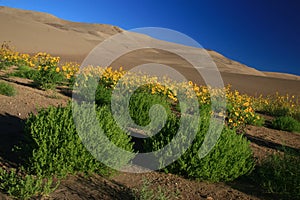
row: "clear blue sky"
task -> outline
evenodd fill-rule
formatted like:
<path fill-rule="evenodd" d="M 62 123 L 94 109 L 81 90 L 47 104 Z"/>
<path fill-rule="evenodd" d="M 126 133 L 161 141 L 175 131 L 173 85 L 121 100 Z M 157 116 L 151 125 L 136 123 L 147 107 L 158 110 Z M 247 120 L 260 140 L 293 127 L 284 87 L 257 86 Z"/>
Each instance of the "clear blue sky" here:
<path fill-rule="evenodd" d="M 169 28 L 183 33 L 191 37 L 200 43 L 203 47 L 217 51 L 232 59 L 236 60 L 255 68 L 266 71 L 271 71 L 286 72 L 300 75 L 300 0 L 253 0 L 249 1 L 233 0 L 210 0 L 212 1 L 190 0 L 134 0 L 130 1 L 122 0 L 118 1 L 114 0 L 85 0 L 72 1 L 64 0 L 0 0 L 0 5 L 31 10 L 46 12 L 67 20 L 82 22 L 102 23 L 115 25 L 125 29 L 131 29 L 141 27 L 160 27 Z"/>

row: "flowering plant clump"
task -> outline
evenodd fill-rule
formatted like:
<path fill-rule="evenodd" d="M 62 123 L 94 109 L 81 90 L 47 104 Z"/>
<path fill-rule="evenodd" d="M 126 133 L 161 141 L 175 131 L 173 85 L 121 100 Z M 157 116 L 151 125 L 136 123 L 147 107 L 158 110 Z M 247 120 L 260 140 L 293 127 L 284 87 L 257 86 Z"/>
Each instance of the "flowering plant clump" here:
<path fill-rule="evenodd" d="M 58 57 L 53 57 L 49 54 L 45 53 L 38 53 L 31 59 L 33 59 L 35 64 L 34 68 L 38 71 L 33 79 L 34 79 L 34 83 L 39 87 L 43 89 L 53 89 L 55 88 L 57 83 L 63 80 L 63 78 L 62 74 L 57 72 L 59 62 L 60 58 Z"/>
<path fill-rule="evenodd" d="M 208 86 L 201 86 L 196 84 L 191 81 L 187 82 L 176 82 L 167 77 L 160 78 L 141 73 L 126 72 L 122 67 L 115 69 L 111 67 L 98 67 L 88 66 L 79 71 L 79 64 L 74 62 L 68 62 L 61 64 L 59 57 L 54 57 L 46 53 L 38 53 L 32 57 L 27 54 L 23 54 L 13 51 L 6 43 L 2 45 L 0 52 L 1 66 L 7 66 L 14 65 L 18 66 L 23 65 L 28 66 L 38 71 L 33 78 L 35 83 L 40 87 L 44 89 L 53 89 L 57 84 L 65 82 L 72 84 L 80 84 L 80 80 L 85 84 L 85 81 L 95 76 L 99 78 L 99 84 L 103 88 L 99 91 L 109 97 L 108 93 L 115 89 L 117 82 L 120 90 L 127 91 L 128 87 L 144 85 L 140 87 L 140 91 L 147 92 L 154 95 L 159 95 L 166 98 L 174 105 L 178 105 L 178 92 L 184 90 L 188 98 L 197 95 L 199 106 L 211 104 L 211 98 L 215 98 L 225 93 L 226 97 L 227 108 L 226 113 L 216 113 L 220 116 L 226 115 L 226 121 L 228 126 L 232 128 L 241 128 L 248 124 L 259 125 L 263 124 L 263 119 L 255 111 L 264 112 L 271 115 L 278 116 L 287 115 L 292 116 L 297 119 L 300 118 L 300 109 L 298 99 L 294 96 L 287 95 L 283 96 L 276 94 L 265 97 L 261 96 L 257 97 L 253 97 L 243 94 L 241 94 L 237 91 L 232 91 L 230 86 L 223 88 L 211 88 Z M 82 78 L 76 83 L 74 82 L 79 73 Z M 103 93 L 103 89 L 108 91 Z M 99 96 L 100 94 L 95 94 Z"/>
<path fill-rule="evenodd" d="M 178 102 L 178 91 L 183 88 L 185 89 L 187 98 L 192 97 L 191 91 L 195 94 L 198 99 L 199 105 L 207 105 L 211 104 L 211 97 L 216 97 L 224 93 L 226 95 L 227 103 L 227 125 L 232 128 L 241 128 L 248 124 L 260 125 L 264 120 L 256 113 L 253 107 L 253 99 L 247 95 L 242 95 L 237 91 L 231 91 L 230 86 L 228 86 L 222 89 L 214 89 L 207 86 L 200 86 L 190 81 L 188 83 L 182 82 L 176 82 L 167 77 L 163 77 L 161 81 L 156 77 L 138 73 L 127 72 L 122 69 L 114 70 L 110 67 L 107 68 L 90 66 L 83 69 L 82 72 L 85 81 L 92 77 L 99 76 L 101 84 L 106 88 L 115 89 L 116 84 L 118 83 L 120 88 L 124 90 L 129 87 L 143 83 L 142 89 L 141 91 L 150 93 L 151 94 L 159 95 L 167 97 L 175 106 Z M 219 112 L 218 115 L 223 117 L 224 113 Z M 189 90 L 190 87 L 193 90 Z"/>
<path fill-rule="evenodd" d="M 291 116 L 295 117 L 299 115 L 300 111 L 299 101 L 299 97 L 297 97 L 294 95 L 285 94 L 287 95 L 280 95 L 277 91 L 277 93 L 273 95 L 269 95 L 265 97 L 264 98 L 261 94 L 259 97 L 252 97 L 255 110 L 274 116 Z"/>
<path fill-rule="evenodd" d="M 59 67 L 56 67 L 56 72 L 58 73 L 62 73 L 65 78 L 66 78 L 69 83 L 73 84 L 75 82 L 76 74 L 79 70 L 79 64 L 75 62 L 67 62 L 63 64 Z"/>
<path fill-rule="evenodd" d="M 47 182 L 45 178 L 54 176 L 62 177 L 70 173 L 85 172 L 109 173 L 102 163 L 95 160 L 82 144 L 72 118 L 74 112 L 84 116 L 91 116 L 95 108 L 89 109 L 90 102 L 96 105 L 97 117 L 100 127 L 93 127 L 90 118 L 81 117 L 78 124 L 82 130 L 88 130 L 91 137 L 101 128 L 109 139 L 117 146 L 127 151 L 134 152 L 132 140 L 127 131 L 123 131 L 117 123 L 116 117 L 128 111 L 134 123 L 140 126 L 149 126 L 149 130 L 157 130 L 156 125 L 161 122 L 159 113 L 151 109 L 158 104 L 165 108 L 166 122 L 158 133 L 147 138 L 140 152 L 147 152 L 156 151 L 167 145 L 174 137 L 181 125 L 182 116 L 189 115 L 188 111 L 180 113 L 195 102 L 199 105 L 200 121 L 197 134 L 191 146 L 181 156 L 178 160 L 163 169 L 167 173 L 171 172 L 195 179 L 214 181 L 230 181 L 253 170 L 254 162 L 249 142 L 242 134 L 235 134 L 239 131 L 243 131 L 247 124 L 260 125 L 265 121 L 256 111 L 277 117 L 272 122 L 272 127 L 282 130 L 300 132 L 300 107 L 297 97 L 288 95 L 283 96 L 278 94 L 268 96 L 251 97 L 236 90 L 232 90 L 230 85 L 223 88 L 213 88 L 209 86 L 202 86 L 192 82 L 178 82 L 166 77 L 151 76 L 140 72 L 126 72 L 121 66 L 118 70 L 111 67 L 98 67 L 88 66 L 84 68 L 79 68 L 79 64 L 72 62 L 60 63 L 60 57 L 54 57 L 47 53 L 38 53 L 33 56 L 17 52 L 10 48 L 6 42 L 0 48 L 0 70 L 12 66 L 16 66 L 20 77 L 31 79 L 39 87 L 43 89 L 55 89 L 58 83 L 74 87 L 73 94 L 79 94 L 79 98 L 74 107 L 70 103 L 65 107 L 53 107 L 39 111 L 37 115 L 31 115 L 26 123 L 25 133 L 36 142 L 19 148 L 30 155 L 28 161 L 28 171 L 31 175 L 24 177 L 19 177 L 12 173 L 6 174 L 0 170 L 0 184 L 10 194 L 19 195 L 21 198 L 52 190 L 51 178 Z M 211 115 L 226 120 L 226 126 L 222 128 L 222 132 L 216 144 L 210 153 L 201 160 L 199 156 L 199 150 L 210 128 Z M 172 156 L 174 148 L 182 149 L 182 141 L 191 139 L 187 136 L 194 127 L 189 119 L 182 122 L 187 123 L 187 127 L 183 132 L 183 138 L 167 153 Z M 133 159 L 131 156 L 125 157 L 120 154 L 116 154 L 108 161 L 124 164 Z M 123 96 L 130 97 L 127 110 L 120 107 L 117 113 L 112 113 L 113 106 L 112 101 L 118 105 L 124 104 Z M 217 99 L 226 99 L 226 108 L 224 112 L 221 108 L 224 103 Z M 151 125 L 152 119 L 151 113 L 155 113 L 156 122 Z M 99 143 L 92 139 L 93 147 L 99 146 Z M 180 102 L 183 96 L 187 102 Z M 31 189 L 34 183 L 36 190 Z M 87 109 L 80 110 L 80 106 Z M 213 113 L 211 107 L 216 108 Z M 162 159 L 159 164 L 164 164 Z M 29 187 L 30 193 L 26 193 Z"/>
<path fill-rule="evenodd" d="M 29 54 L 22 54 L 13 50 L 13 48 L 11 48 L 8 42 L 4 42 L 1 46 L 0 51 L 0 69 L 5 69 L 6 67 L 13 66 L 32 66 L 34 65 L 33 62 L 32 62 Z"/>
<path fill-rule="evenodd" d="M 228 122 L 228 125 L 231 127 L 236 128 L 245 126 L 247 124 L 257 125 L 261 125 L 263 123 L 263 119 L 256 113 L 253 107 L 253 103 L 252 98 L 247 95 L 243 95 L 238 92 L 237 90 L 233 91 L 230 90 L 230 86 L 229 86 L 225 89 L 227 90 L 226 94 L 227 102 Z"/>

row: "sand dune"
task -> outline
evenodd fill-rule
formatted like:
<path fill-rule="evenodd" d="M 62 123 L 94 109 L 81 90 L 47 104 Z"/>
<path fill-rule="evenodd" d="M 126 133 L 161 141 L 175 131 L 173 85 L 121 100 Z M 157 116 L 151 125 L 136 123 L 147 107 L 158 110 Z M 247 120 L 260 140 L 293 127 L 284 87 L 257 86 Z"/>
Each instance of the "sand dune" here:
<path fill-rule="evenodd" d="M 263 72 L 266 76 L 271 77 L 283 79 L 285 79 L 298 80 L 298 81 L 300 80 L 300 76 L 295 75 L 291 74 L 284 73 L 274 72 Z"/>
<path fill-rule="evenodd" d="M 13 45 L 17 47 L 18 50 L 22 52 L 33 53 L 41 51 L 45 51 L 57 55 L 61 54 L 68 55 L 86 55 L 96 44 L 112 35 L 121 31 L 121 29 L 114 26 L 107 25 L 78 23 L 62 20 L 52 15 L 44 13 L 20 10 L 4 7 L 0 7 L 0 21 L 1 27 L 0 38 L 0 42 L 7 41 L 11 41 Z"/>
<path fill-rule="evenodd" d="M 4 7 L 0 7 L 0 21 L 1 25 L 0 38 L 0 43 L 4 41 L 10 41 L 20 52 L 33 53 L 42 51 L 61 56 L 63 60 L 72 60 L 82 62 L 92 49 L 101 42 L 115 34 L 127 32 L 119 28 L 111 25 L 80 23 L 72 22 L 60 19 L 50 14 L 16 9 Z M 229 59 L 214 51 L 208 50 L 207 52 L 213 60 L 221 73 L 225 84 L 231 83 L 235 88 L 247 93 L 254 94 L 264 93 L 265 94 L 277 91 L 284 93 L 288 92 L 300 95 L 299 89 L 300 85 L 300 76 L 279 73 L 263 72 Z M 114 61 L 111 65 L 118 66 L 122 65 L 127 68 L 146 63 L 157 62 L 168 65 L 183 73 L 187 78 L 199 83 L 204 83 L 200 76 L 195 76 L 195 70 L 183 59 L 169 52 L 158 49 L 142 49 L 142 50 L 131 52 Z M 132 42 L 140 44 L 150 40 L 154 43 L 161 46 L 172 46 L 180 52 L 183 52 L 189 55 L 196 55 L 203 52 L 203 50 L 170 43 L 154 39 L 144 35 L 136 34 L 132 38 Z M 105 52 L 103 57 L 113 55 L 120 44 L 116 44 L 116 49 Z M 206 66 L 206 61 L 198 65 Z M 126 41 L 121 48 L 126 48 Z"/>

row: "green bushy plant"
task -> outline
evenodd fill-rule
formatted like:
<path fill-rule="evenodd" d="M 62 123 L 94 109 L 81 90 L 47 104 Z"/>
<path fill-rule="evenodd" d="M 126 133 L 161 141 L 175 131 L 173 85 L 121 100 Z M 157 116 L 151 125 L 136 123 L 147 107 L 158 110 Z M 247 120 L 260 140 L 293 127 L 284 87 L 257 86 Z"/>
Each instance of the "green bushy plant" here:
<path fill-rule="evenodd" d="M 165 110 L 168 117 L 171 113 L 171 104 L 167 102 L 166 98 L 156 94 L 157 95 L 152 95 L 148 93 L 144 92 L 136 92 L 131 96 L 129 104 L 129 112 L 131 117 L 134 121 L 137 124 L 141 126 L 145 126 L 149 124 L 151 121 L 149 114 L 151 107 L 155 105 L 162 105 L 161 109 Z M 155 114 L 157 118 L 157 111 Z"/>
<path fill-rule="evenodd" d="M 8 75 L 22 78 L 25 78 L 33 80 L 36 75 L 37 72 L 38 71 L 28 66 L 19 66 L 17 70 L 14 72 Z"/>
<path fill-rule="evenodd" d="M 59 57 L 53 57 L 48 54 L 44 53 L 39 53 L 35 55 L 33 59 L 35 64 L 35 68 L 38 70 L 33 78 L 35 84 L 39 87 L 43 89 L 54 89 L 58 83 L 63 81 L 65 78 L 63 74 L 59 72 L 58 67 L 59 61 Z"/>
<path fill-rule="evenodd" d="M 83 113 L 74 108 L 73 112 L 78 112 L 74 115 L 80 116 L 82 120 L 78 126 L 88 132 L 90 138 L 81 138 L 77 133 L 72 114 L 72 107 L 70 102 L 67 107 L 49 107 L 51 108 L 41 110 L 37 115 L 31 115 L 26 123 L 25 131 L 28 139 L 28 144 L 22 148 L 29 153 L 29 159 L 26 163 L 29 171 L 34 174 L 45 176 L 57 175 L 58 176 L 64 176 L 68 173 L 83 172 L 95 172 L 103 174 L 107 173 L 107 167 L 106 167 L 95 159 L 82 143 L 82 139 L 89 139 L 96 148 L 102 145 L 96 142 L 98 141 L 92 139 L 97 137 L 99 135 L 95 135 L 100 127 L 89 127 L 90 123 L 89 120 L 90 110 L 86 109 Z M 107 135 L 107 137 L 117 145 L 129 151 L 132 151 L 132 145 L 127 134 L 117 128 L 107 107 L 98 108 L 98 122 Z M 128 162 L 128 158 L 124 158 L 119 162 Z M 116 157 L 109 158 L 113 161 L 118 158 L 117 154 Z"/>
<path fill-rule="evenodd" d="M 258 127 L 262 127 L 265 123 L 265 118 L 261 116 L 260 117 L 258 120 L 256 117 L 256 120 L 248 123 L 250 125 L 257 126 Z"/>
<path fill-rule="evenodd" d="M 291 116 L 299 122 L 300 122 L 300 112 L 298 112 L 294 114 Z"/>
<path fill-rule="evenodd" d="M 51 68 L 47 69 L 43 68 L 43 69 L 38 70 L 33 78 L 34 84 L 35 84 L 40 88 L 45 90 L 50 89 L 55 89 L 55 88 L 59 82 L 61 82 L 65 79 L 63 75 L 59 73 L 56 72 L 55 69 Z"/>
<path fill-rule="evenodd" d="M 270 156 L 259 166 L 257 168 L 254 172 L 253 180 L 266 190 L 266 191 L 270 193 L 284 195 L 288 199 L 300 199 L 300 156 L 291 155 L 287 152 L 284 153 L 286 154 L 282 155 L 275 154 Z"/>
<path fill-rule="evenodd" d="M 110 103 L 111 93 L 112 89 L 106 85 L 102 83 L 101 79 L 97 81 L 97 77 L 93 75 L 94 76 L 88 76 L 88 77 L 84 74 L 79 73 L 74 84 L 75 86 L 73 89 L 73 93 L 76 94 L 76 98 L 81 101 L 90 102 L 95 102 L 98 106 L 107 105 Z"/>
<path fill-rule="evenodd" d="M 163 169 L 164 171 L 182 175 L 189 178 L 212 181 L 230 181 L 240 176 L 248 173 L 253 169 L 254 165 L 252 154 L 248 141 L 241 135 L 237 135 L 234 131 L 224 127 L 221 135 L 213 149 L 202 159 L 199 158 L 198 152 L 203 142 L 208 130 L 210 118 L 210 112 L 208 107 L 201 108 L 201 117 L 199 130 L 192 144 L 180 158 L 170 165 Z M 160 133 L 146 140 L 146 148 L 151 151 L 159 149 L 171 141 L 179 127 L 179 120 L 172 116 L 167 122 L 167 123 Z M 186 128 L 183 133 L 189 133 L 191 127 L 187 119 Z M 189 139 L 183 136 L 180 142 L 176 148 L 180 148 L 180 143 Z M 215 131 L 219 128 L 216 124 Z"/>
<path fill-rule="evenodd" d="M 32 175 L 22 175 L 17 173 L 15 169 L 11 169 L 11 171 L 9 172 L 1 168 L 0 169 L 0 190 L 12 196 L 22 199 L 27 199 L 33 196 L 36 196 L 47 195 L 56 189 L 59 183 L 59 182 L 54 183 L 52 179 L 53 178 L 43 178 Z"/>
<path fill-rule="evenodd" d="M 272 122 L 272 127 L 276 129 L 281 130 L 292 132 L 300 132 L 300 122 L 293 118 L 294 117 L 286 116 L 276 117 Z"/>
<path fill-rule="evenodd" d="M 269 114 L 276 117 L 284 116 L 288 116 L 289 114 L 289 108 L 283 107 L 276 107 L 274 108 L 269 110 L 268 113 Z"/>
<path fill-rule="evenodd" d="M 8 96 L 14 96 L 16 94 L 16 90 L 13 86 L 9 84 L 4 82 L 0 82 L 0 94 Z"/>
<path fill-rule="evenodd" d="M 99 84 L 97 87 L 95 94 L 95 103 L 100 106 L 103 105 L 109 105 L 111 102 L 112 89 L 110 88 L 109 88 L 103 84 Z"/>

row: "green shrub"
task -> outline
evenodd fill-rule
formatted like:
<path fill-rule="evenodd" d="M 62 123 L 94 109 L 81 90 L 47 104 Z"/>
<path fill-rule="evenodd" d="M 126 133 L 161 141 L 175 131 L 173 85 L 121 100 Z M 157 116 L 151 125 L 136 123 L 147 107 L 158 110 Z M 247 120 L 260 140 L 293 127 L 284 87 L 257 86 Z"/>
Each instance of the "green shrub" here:
<path fill-rule="evenodd" d="M 8 96 L 13 96 L 17 93 L 16 92 L 15 88 L 11 85 L 7 83 L 3 82 L 0 82 L 0 94 Z"/>
<path fill-rule="evenodd" d="M 23 176 L 17 173 L 14 169 L 9 172 L 5 171 L 4 169 L 0 168 L 0 188 L 3 192 L 15 197 L 23 199 L 27 199 L 33 196 L 47 195 L 56 189 L 57 185 L 58 187 L 59 182 L 55 183 L 52 180 L 52 178 L 43 178 L 37 177 L 33 175 L 27 175 Z"/>
<path fill-rule="evenodd" d="M 199 130 L 192 144 L 184 154 L 176 161 L 164 169 L 165 172 L 169 172 L 185 176 L 185 177 L 202 180 L 214 181 L 230 181 L 240 176 L 248 173 L 253 169 L 254 165 L 252 154 L 248 141 L 241 135 L 237 135 L 234 131 L 224 127 L 221 135 L 218 141 L 212 150 L 204 158 L 200 159 L 198 155 L 198 152 L 203 142 L 209 126 L 210 116 L 209 108 L 201 108 L 201 117 Z M 169 118 L 166 125 L 161 132 L 146 140 L 146 145 L 147 151 L 157 150 L 164 146 L 171 141 L 179 127 L 179 120 L 174 117 Z M 185 133 L 188 133 L 189 129 L 194 127 L 190 126 L 188 120 L 186 123 L 187 128 Z M 187 138 L 182 138 L 182 142 L 189 139 Z M 176 148 L 180 148 L 180 144 L 178 144 Z"/>
<path fill-rule="evenodd" d="M 21 78 L 25 78 L 33 80 L 37 73 L 37 70 L 34 69 L 30 67 L 26 66 L 20 66 L 16 71 L 10 74 L 10 76 L 20 77 Z"/>
<path fill-rule="evenodd" d="M 292 117 L 288 116 L 281 116 L 283 117 L 278 117 L 273 120 L 272 123 L 272 127 L 275 129 L 287 131 L 292 132 L 300 132 L 300 122 L 296 120 Z"/>
<path fill-rule="evenodd" d="M 151 107 L 155 105 L 162 105 L 165 110 L 168 117 L 171 113 L 171 104 L 167 102 L 166 98 L 159 95 L 158 94 L 154 95 L 144 92 L 136 92 L 131 96 L 129 104 L 129 112 L 131 117 L 137 125 L 144 126 L 148 125 L 151 121 L 149 114 Z M 157 118 L 157 114 L 159 113 L 155 112 Z"/>
<path fill-rule="evenodd" d="M 59 61 L 59 57 L 53 57 L 48 54 L 44 53 L 39 53 L 34 56 L 35 69 L 36 67 L 37 71 L 34 77 L 33 78 L 34 83 L 39 87 L 42 89 L 55 89 L 58 83 L 64 81 L 65 79 L 64 75 L 58 69 L 60 68 L 58 67 Z"/>
<path fill-rule="evenodd" d="M 85 172 L 94 172 L 102 174 L 107 173 L 108 168 L 96 160 L 85 147 L 82 143 L 82 138 L 77 134 L 72 114 L 72 107 L 70 103 L 67 107 L 49 107 L 51 108 L 41 110 L 37 115 L 31 115 L 27 121 L 25 129 L 29 143 L 22 149 L 28 153 L 30 158 L 26 161 L 28 170 L 32 173 L 43 176 L 52 176 L 50 175 L 64 176 L 68 173 Z M 98 118 L 100 126 L 103 128 L 108 138 L 118 146 L 123 147 L 125 150 L 132 151 L 132 145 L 127 134 L 117 128 L 107 107 L 98 108 Z M 98 137 L 95 134 L 100 127 L 89 127 L 90 123 L 88 118 L 89 114 L 89 110 L 84 111 L 83 115 L 80 115 L 79 111 L 75 109 L 76 114 L 82 118 L 82 123 L 78 126 L 87 131 L 94 146 L 98 148 L 102 146 L 97 141 L 92 139 Z M 121 158 L 116 155 L 110 158 L 113 161 L 119 158 L 123 164 L 127 162 L 129 158 Z"/>
<path fill-rule="evenodd" d="M 14 65 L 14 62 L 6 61 L 8 60 L 4 59 L 2 55 L 0 53 L 0 70 L 5 70 L 9 67 Z"/>
<path fill-rule="evenodd" d="M 95 94 L 95 102 L 98 106 L 105 105 L 109 105 L 111 102 L 112 89 L 111 88 L 107 88 L 105 85 L 101 84 L 100 83 L 97 87 Z"/>
<path fill-rule="evenodd" d="M 83 101 L 90 102 L 95 102 L 97 106 L 109 105 L 111 104 L 112 88 L 109 86 L 101 79 L 97 82 L 97 77 L 90 77 L 86 78 L 84 74 L 79 74 L 76 79 L 76 85 L 78 85 L 78 89 L 77 87 L 73 92 L 75 91 L 77 97 Z"/>
<path fill-rule="evenodd" d="M 294 114 L 291 116 L 299 122 L 300 122 L 300 112 L 298 112 Z"/>
<path fill-rule="evenodd" d="M 37 70 L 36 74 L 33 77 L 34 84 L 40 88 L 43 89 L 47 90 L 48 89 L 55 89 L 58 83 L 62 82 L 65 78 L 64 78 L 63 74 L 55 72 L 55 68 L 50 68 L 45 70 L 45 68 L 40 69 L 42 70 Z"/>
<path fill-rule="evenodd" d="M 94 102 L 99 106 L 111 104 L 110 103 L 112 89 L 104 84 L 103 84 L 101 80 L 100 79 L 97 83 L 97 77 L 92 76 L 87 78 L 85 74 L 78 74 L 78 75 L 75 82 L 75 88 L 74 86 L 73 91 L 78 99 L 78 100 L 88 102 Z"/>
<path fill-rule="evenodd" d="M 289 114 L 289 108 L 283 107 L 277 107 L 279 108 L 270 109 L 269 114 L 276 117 L 284 116 L 288 116 Z"/>
<path fill-rule="evenodd" d="M 253 180 L 270 193 L 279 194 L 283 195 L 288 199 L 299 199 L 300 197 L 300 156 L 294 156 L 290 155 L 286 151 L 284 155 L 273 155 L 267 158 L 254 172 Z"/>
<path fill-rule="evenodd" d="M 255 120 L 256 121 L 249 122 L 249 125 L 257 126 L 258 127 L 262 127 L 265 123 L 265 118 L 260 116 L 260 118 Z"/>

